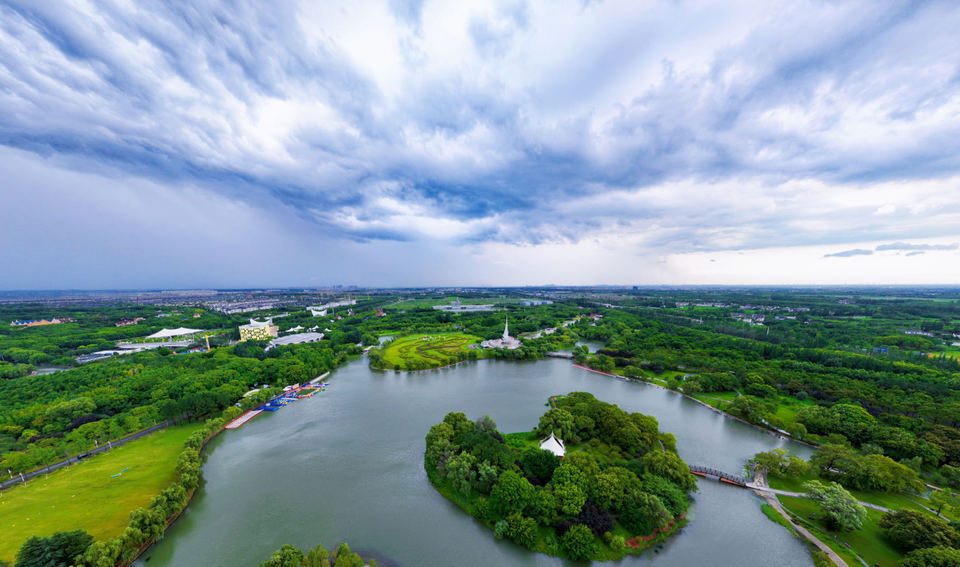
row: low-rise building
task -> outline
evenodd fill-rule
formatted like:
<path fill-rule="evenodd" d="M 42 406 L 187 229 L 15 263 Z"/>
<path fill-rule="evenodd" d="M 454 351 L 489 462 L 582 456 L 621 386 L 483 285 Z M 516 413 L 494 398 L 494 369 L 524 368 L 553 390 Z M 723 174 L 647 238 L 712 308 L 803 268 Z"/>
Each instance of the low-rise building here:
<path fill-rule="evenodd" d="M 317 342 L 324 339 L 324 333 L 307 332 L 303 333 L 293 334 L 278 338 L 273 338 L 265 349 L 268 350 L 277 346 Z"/>
<path fill-rule="evenodd" d="M 278 337 L 279 333 L 279 327 L 272 324 L 272 320 L 268 319 L 267 321 L 261 322 L 254 319 L 250 319 L 250 323 L 239 327 L 240 337 L 240 341 L 255 340 L 267 340 Z"/>
<path fill-rule="evenodd" d="M 203 332 L 202 330 L 181 327 L 174 329 L 163 329 L 146 337 L 147 340 L 163 340 L 172 339 L 176 337 L 186 337 Z"/>
<path fill-rule="evenodd" d="M 325 316 L 328 310 L 344 306 L 356 305 L 357 301 L 354 299 L 348 299 L 344 300 L 325 303 L 321 305 L 308 307 L 308 309 L 311 313 L 313 317 Z"/>
<path fill-rule="evenodd" d="M 9 326 L 19 326 L 30 327 L 64 323 L 72 321 L 72 319 L 64 318 L 63 319 L 57 318 L 52 318 L 50 319 L 28 320 L 19 320 L 11 322 Z"/>
<path fill-rule="evenodd" d="M 479 312 L 492 311 L 496 308 L 494 304 L 463 304 L 458 300 L 454 300 L 446 305 L 439 305 L 433 306 L 433 309 L 448 312 Z"/>

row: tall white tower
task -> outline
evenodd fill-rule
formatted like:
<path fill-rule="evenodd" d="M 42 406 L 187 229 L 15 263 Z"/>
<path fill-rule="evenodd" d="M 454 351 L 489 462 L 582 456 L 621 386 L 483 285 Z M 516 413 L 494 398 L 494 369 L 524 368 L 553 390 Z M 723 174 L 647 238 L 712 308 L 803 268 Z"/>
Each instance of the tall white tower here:
<path fill-rule="evenodd" d="M 505 320 L 505 326 L 503 334 L 503 339 L 505 340 L 511 338 L 509 337 L 508 326 L 508 317 L 506 317 Z"/>

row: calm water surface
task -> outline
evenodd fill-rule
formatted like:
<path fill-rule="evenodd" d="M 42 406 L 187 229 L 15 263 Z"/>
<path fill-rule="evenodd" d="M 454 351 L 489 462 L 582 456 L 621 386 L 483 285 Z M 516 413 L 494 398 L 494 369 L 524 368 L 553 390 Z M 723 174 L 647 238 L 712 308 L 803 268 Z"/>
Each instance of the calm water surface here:
<path fill-rule="evenodd" d="M 340 541 L 404 567 L 520 565 L 555 566 L 574 563 L 533 553 L 506 541 L 497 541 L 489 530 L 439 495 L 430 485 L 422 466 L 425 433 L 449 411 L 464 411 L 471 419 L 489 413 L 503 432 L 533 429 L 550 395 L 585 390 L 622 408 L 656 416 L 662 430 L 676 434 L 680 455 L 688 462 L 737 473 L 752 454 L 789 443 L 719 415 L 674 393 L 643 384 L 620 381 L 575 368 L 567 360 L 553 359 L 522 363 L 488 360 L 420 373 L 376 372 L 361 358 L 330 374 L 327 391 L 273 413 L 264 413 L 238 430 L 223 433 L 208 446 L 204 474 L 205 482 L 188 509 L 163 540 L 137 562 L 140 567 L 190 566 L 237 567 L 257 565 L 286 542 L 306 549 L 322 542 L 328 548 Z M 809 566 L 811 562 L 804 545 L 761 514 L 761 500 L 748 491 L 702 479 L 684 530 L 656 550 L 622 560 L 621 565 L 692 566 L 700 567 L 744 565 Z M 790 443 L 794 452 L 807 457 L 808 448 Z"/>

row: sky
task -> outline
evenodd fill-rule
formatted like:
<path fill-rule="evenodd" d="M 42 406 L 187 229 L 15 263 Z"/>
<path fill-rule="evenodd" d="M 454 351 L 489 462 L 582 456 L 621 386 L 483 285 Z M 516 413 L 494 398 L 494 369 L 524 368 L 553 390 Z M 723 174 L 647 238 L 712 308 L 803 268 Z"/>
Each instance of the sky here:
<path fill-rule="evenodd" d="M 412 0 L 174 2 L 119 0 L 0 0 L 0 289 L 88 289 L 232 287 L 589 285 L 598 284 L 960 284 L 960 20 L 960 3 L 944 2 L 535 0 L 475 2 Z"/>

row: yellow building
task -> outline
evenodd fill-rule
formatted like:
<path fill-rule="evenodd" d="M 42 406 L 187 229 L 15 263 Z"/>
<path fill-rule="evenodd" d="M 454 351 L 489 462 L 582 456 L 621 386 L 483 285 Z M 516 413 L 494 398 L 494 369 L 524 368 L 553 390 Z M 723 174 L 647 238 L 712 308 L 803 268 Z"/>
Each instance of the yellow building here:
<path fill-rule="evenodd" d="M 251 319 L 249 324 L 243 325 L 239 327 L 240 337 L 240 341 L 255 340 L 267 340 L 278 337 L 279 331 L 278 326 L 272 324 L 271 320 L 261 322 Z"/>

